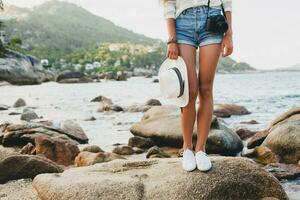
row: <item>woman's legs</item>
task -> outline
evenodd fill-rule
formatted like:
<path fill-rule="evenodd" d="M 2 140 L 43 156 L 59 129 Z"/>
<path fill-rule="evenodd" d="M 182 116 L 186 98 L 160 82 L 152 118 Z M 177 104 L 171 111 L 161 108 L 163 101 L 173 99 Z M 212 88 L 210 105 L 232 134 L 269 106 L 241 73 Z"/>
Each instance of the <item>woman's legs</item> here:
<path fill-rule="evenodd" d="M 205 146 L 208 133 L 210 129 L 213 111 L 213 83 L 216 70 L 219 58 L 221 44 L 213 44 L 200 47 L 199 56 L 199 61 L 200 63 L 198 76 L 199 92 L 199 106 L 197 114 L 197 141 L 195 149 L 195 153 L 201 150 L 205 152 Z"/>
<path fill-rule="evenodd" d="M 193 148 L 192 141 L 192 137 L 194 125 L 196 117 L 196 112 L 195 103 L 197 98 L 198 92 L 198 85 L 196 67 L 196 48 L 190 45 L 184 44 L 179 44 L 179 56 L 181 56 L 184 60 L 186 64 L 187 68 L 189 87 L 189 102 L 187 106 L 183 107 L 182 107 L 180 116 L 181 120 L 181 127 L 183 134 L 183 149 L 184 149 L 188 148 L 192 150 Z"/>

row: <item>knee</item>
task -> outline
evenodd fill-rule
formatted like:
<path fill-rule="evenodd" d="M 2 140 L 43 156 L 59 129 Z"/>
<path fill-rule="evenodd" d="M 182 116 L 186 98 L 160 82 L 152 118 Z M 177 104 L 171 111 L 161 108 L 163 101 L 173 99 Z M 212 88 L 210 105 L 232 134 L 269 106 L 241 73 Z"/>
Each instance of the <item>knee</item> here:
<path fill-rule="evenodd" d="M 212 87 L 208 86 L 210 87 L 206 86 L 201 86 L 199 89 L 199 93 L 201 98 L 205 99 L 212 98 L 213 94 L 213 92 Z"/>

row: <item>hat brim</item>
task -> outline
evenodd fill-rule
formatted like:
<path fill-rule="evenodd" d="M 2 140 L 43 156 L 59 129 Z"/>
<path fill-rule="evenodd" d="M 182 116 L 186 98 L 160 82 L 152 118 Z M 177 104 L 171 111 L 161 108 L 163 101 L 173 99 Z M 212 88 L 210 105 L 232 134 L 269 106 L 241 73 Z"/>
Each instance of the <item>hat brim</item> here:
<path fill-rule="evenodd" d="M 181 97 L 169 98 L 168 98 L 172 104 L 176 105 L 180 107 L 184 107 L 188 104 L 189 100 L 189 88 L 188 77 L 187 68 L 185 62 L 182 57 L 178 56 L 178 59 L 176 60 L 167 58 L 162 64 L 160 67 L 158 74 L 159 83 L 161 83 L 162 82 L 160 78 L 160 74 L 165 71 L 171 69 L 169 68 L 175 67 L 179 70 L 183 78 L 184 82 L 184 92 L 182 96 Z M 160 88 L 165 87 L 161 84 L 160 84 Z"/>

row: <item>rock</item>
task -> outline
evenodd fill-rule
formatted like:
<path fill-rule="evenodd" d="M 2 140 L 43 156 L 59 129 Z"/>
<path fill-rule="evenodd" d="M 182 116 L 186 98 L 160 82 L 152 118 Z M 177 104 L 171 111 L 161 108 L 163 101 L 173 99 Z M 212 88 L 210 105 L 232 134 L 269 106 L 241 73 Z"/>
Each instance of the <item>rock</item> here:
<path fill-rule="evenodd" d="M 7 115 L 21 115 L 21 113 L 15 112 L 11 112 Z"/>
<path fill-rule="evenodd" d="M 0 81 L 6 81 L 14 85 L 24 85 L 41 84 L 42 82 L 53 81 L 56 75 L 52 72 L 43 68 L 39 60 L 31 56 L 27 56 L 17 52 L 10 50 L 6 50 L 5 54 L 5 58 L 0 58 Z"/>
<path fill-rule="evenodd" d="M 145 76 L 143 77 L 148 76 L 156 75 L 158 73 L 156 72 L 155 71 L 150 69 L 140 68 L 135 67 L 133 70 L 133 76 Z"/>
<path fill-rule="evenodd" d="M 137 147 L 133 147 L 134 153 L 136 154 L 140 154 L 145 152 L 145 150 L 141 148 Z"/>
<path fill-rule="evenodd" d="M 255 147 L 255 149 L 250 153 L 243 155 L 244 156 L 252 158 L 254 158 L 255 162 L 265 165 L 272 163 L 277 163 L 279 160 L 278 156 L 272 152 L 269 148 L 262 146 L 258 146 L 260 147 Z"/>
<path fill-rule="evenodd" d="M 20 152 L 20 154 L 24 154 L 35 155 L 36 154 L 35 151 L 35 146 L 31 143 L 29 143 L 23 147 Z"/>
<path fill-rule="evenodd" d="M 180 123 L 179 108 L 175 106 L 170 106 L 165 105 L 161 106 L 157 106 L 153 107 L 144 114 L 140 122 L 133 124 L 130 130 L 133 135 L 142 137 L 151 138 L 156 146 L 166 146 L 177 147 L 181 148 L 183 143 L 181 130 Z M 209 153 L 214 153 L 224 155 L 235 155 L 242 150 L 243 146 L 242 142 L 237 134 L 218 121 L 216 117 L 212 122 L 211 129 L 208 136 L 207 140 L 206 151 Z M 197 138 L 196 131 L 196 122 L 193 133 L 193 140 L 195 144 Z"/>
<path fill-rule="evenodd" d="M 262 144 L 265 139 L 269 133 L 269 131 L 267 130 L 262 130 L 264 131 L 259 131 L 255 133 L 253 137 L 250 137 L 252 138 L 248 141 L 247 145 L 247 148 L 253 148 Z"/>
<path fill-rule="evenodd" d="M 145 148 L 149 148 L 155 145 L 153 141 L 151 140 L 153 139 L 138 136 L 134 136 L 130 138 L 129 137 L 128 144 L 129 146 L 134 147 Z"/>
<path fill-rule="evenodd" d="M 122 71 L 118 71 L 116 75 L 115 80 L 120 81 L 126 81 L 127 79 L 127 74 L 126 73 Z"/>
<path fill-rule="evenodd" d="M 116 79 L 116 73 L 112 71 L 108 71 L 110 72 L 106 72 L 105 75 L 105 79 L 109 80 Z"/>
<path fill-rule="evenodd" d="M 93 102 L 99 102 L 104 104 L 113 105 L 113 104 L 112 100 L 104 96 L 100 95 L 100 96 L 96 97 L 90 101 Z"/>
<path fill-rule="evenodd" d="M 12 155 L 19 155 L 19 150 L 18 148 L 14 148 L 8 147 L 10 148 L 4 147 L 1 145 L 0 146 L 0 161 Z"/>
<path fill-rule="evenodd" d="M 262 145 L 267 147 L 269 148 L 276 154 L 280 157 L 280 162 L 286 163 L 289 164 L 296 164 L 299 162 L 300 158 L 300 120 L 296 121 L 290 121 L 290 120 L 283 123 L 281 123 L 281 124 L 271 128 L 270 132 L 262 144 Z"/>
<path fill-rule="evenodd" d="M 9 108 L 9 106 L 4 105 L 0 104 L 0 111 L 8 110 Z"/>
<path fill-rule="evenodd" d="M 57 76 L 56 82 L 61 83 L 84 83 L 90 82 L 94 81 L 82 72 L 78 71 L 71 71 L 67 70 L 62 72 Z"/>
<path fill-rule="evenodd" d="M 33 187 L 32 184 L 32 180 L 30 179 L 20 179 L 18 180 L 14 180 L 10 181 L 5 184 L 0 184 L 0 199 L 3 200 L 40 200 L 37 193 Z"/>
<path fill-rule="evenodd" d="M 24 109 L 23 114 L 22 112 L 21 117 L 20 119 L 28 122 L 32 120 L 37 119 L 39 118 L 37 114 L 31 109 Z"/>
<path fill-rule="evenodd" d="M 159 78 L 158 80 L 157 78 L 152 81 L 154 83 L 159 83 Z"/>
<path fill-rule="evenodd" d="M 276 163 L 272 163 L 267 165 L 263 168 L 267 171 L 273 174 L 276 178 L 280 180 L 285 179 L 292 180 L 297 178 L 300 177 L 300 166 L 296 164 L 290 164 Z"/>
<path fill-rule="evenodd" d="M 236 130 L 235 128 L 235 132 L 239 135 L 239 137 L 243 140 L 247 139 L 253 136 L 256 132 L 254 132 L 244 128 L 238 128 Z"/>
<path fill-rule="evenodd" d="M 145 104 L 145 105 L 154 106 L 161 106 L 162 105 L 160 101 L 156 99 L 149 99 Z"/>
<path fill-rule="evenodd" d="M 117 105 L 115 105 L 105 104 L 101 106 L 97 111 L 98 112 L 111 111 L 120 112 L 125 110 L 121 107 L 122 106 Z"/>
<path fill-rule="evenodd" d="M 62 131 L 64 134 L 73 139 L 83 144 L 89 143 L 88 142 L 88 138 L 84 131 L 79 124 L 71 120 L 65 120 L 58 123 L 53 124 L 57 129 L 58 130 Z"/>
<path fill-rule="evenodd" d="M 152 74 L 147 74 L 146 76 L 145 74 L 145 78 L 152 78 Z"/>
<path fill-rule="evenodd" d="M 286 122 L 299 121 L 300 119 L 300 107 L 295 107 L 295 106 L 293 107 L 287 111 L 276 118 L 271 122 L 269 130 L 270 129 L 275 128 L 277 126 L 282 124 Z"/>
<path fill-rule="evenodd" d="M 243 106 L 236 105 L 232 104 L 215 104 L 214 107 L 214 115 L 216 115 L 218 117 L 230 117 L 232 115 L 243 115 L 250 114 L 250 112 Z"/>
<path fill-rule="evenodd" d="M 24 178 L 34 178 L 36 175 L 44 173 L 57 173 L 62 172 L 62 169 L 54 163 L 47 159 L 39 156 L 25 155 L 13 155 L 3 159 L 0 163 L 0 183 L 4 183 L 10 180 L 12 180 Z"/>
<path fill-rule="evenodd" d="M 97 199 L 101 198 L 110 199 L 181 199 L 242 199 L 257 200 L 266 197 L 273 197 L 282 200 L 287 200 L 288 198 L 285 192 L 277 179 L 273 176 L 253 163 L 245 159 L 228 157 L 211 157 L 213 165 L 213 169 L 206 173 L 204 173 L 198 170 L 188 173 L 182 169 L 181 162 L 181 158 L 149 159 L 137 160 L 116 160 L 87 167 L 70 169 L 59 175 L 47 174 L 38 175 L 33 181 L 33 185 L 41 199 L 54 200 L 66 200 Z"/>
<path fill-rule="evenodd" d="M 75 141 L 83 144 L 88 142 L 88 138 L 78 124 L 68 121 L 61 121 L 63 122 L 54 123 L 50 121 L 42 122 L 33 122 L 22 124 L 6 124 L 0 125 L 0 144 L 3 144 L 5 146 L 16 146 L 25 145 L 29 142 L 33 143 L 35 142 L 35 138 L 41 135 L 46 135 L 52 137 L 61 136 L 59 135 L 64 135 L 68 136 L 68 137 L 71 142 Z"/>
<path fill-rule="evenodd" d="M 260 124 L 255 120 L 252 120 L 248 121 L 243 121 L 239 123 L 243 124 Z"/>
<path fill-rule="evenodd" d="M 154 146 L 152 147 L 147 151 L 146 158 L 167 158 L 171 157 L 170 155 L 164 152 L 157 146 Z"/>
<path fill-rule="evenodd" d="M 125 158 L 117 154 L 108 152 L 102 152 L 94 153 L 85 151 L 81 151 L 83 152 L 79 153 L 75 160 L 75 165 L 78 167 L 93 165 L 97 163 L 109 162 L 110 161 L 117 159 L 125 159 Z"/>
<path fill-rule="evenodd" d="M 85 121 L 95 121 L 97 119 L 93 116 L 91 117 L 90 117 L 84 120 Z"/>
<path fill-rule="evenodd" d="M 95 145 L 91 145 L 89 146 L 88 146 L 82 149 L 82 151 L 92 152 L 93 153 L 104 152 L 99 146 Z"/>
<path fill-rule="evenodd" d="M 35 140 L 35 151 L 37 155 L 41 154 L 42 155 L 58 164 L 68 166 L 74 164 L 75 157 L 80 153 L 78 146 L 77 148 L 77 143 L 73 142 L 70 141 L 67 136 L 62 135 L 60 136 L 55 137 L 43 136 L 37 137 Z"/>
<path fill-rule="evenodd" d="M 135 152 L 131 146 L 123 145 L 118 145 L 120 146 L 116 146 L 112 151 L 114 153 L 121 155 L 131 155 L 135 153 L 133 152 Z"/>
<path fill-rule="evenodd" d="M 130 106 L 124 107 L 124 112 L 144 112 L 148 111 L 151 107 L 152 106 L 146 105 L 134 105 Z"/>
<path fill-rule="evenodd" d="M 26 106 L 26 103 L 24 99 L 20 98 L 14 103 L 13 108 L 14 106 L 14 108 Z"/>

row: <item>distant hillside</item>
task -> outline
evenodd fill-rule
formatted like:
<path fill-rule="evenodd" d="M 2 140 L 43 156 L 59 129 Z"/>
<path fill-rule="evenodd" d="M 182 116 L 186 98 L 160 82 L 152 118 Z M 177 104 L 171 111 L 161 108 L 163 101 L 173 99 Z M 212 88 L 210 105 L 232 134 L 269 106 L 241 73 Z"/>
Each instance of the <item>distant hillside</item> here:
<path fill-rule="evenodd" d="M 300 63 L 289 67 L 287 67 L 277 68 L 276 71 L 300 71 Z"/>
<path fill-rule="evenodd" d="M 221 59 L 218 65 L 217 72 L 220 73 L 228 73 L 245 72 L 249 72 L 256 71 L 256 69 L 252 67 L 247 63 L 243 62 L 237 62 L 231 58 L 230 57 L 226 57 Z"/>
<path fill-rule="evenodd" d="M 124 28 L 117 26 L 110 21 L 98 16 L 92 14 L 86 10 L 74 4 L 60 1 L 52 0 L 32 9 L 20 8 L 13 6 L 6 7 L 4 12 L 0 14 L 0 18 L 5 21 L 7 35 L 11 37 L 20 37 L 23 41 L 23 46 L 26 50 L 26 52 L 41 58 L 47 58 L 53 61 L 58 59 L 64 55 L 74 52 L 75 50 L 87 48 L 93 45 L 104 42 L 125 42 L 145 44 L 152 44 L 159 43 L 159 40 L 149 38 L 143 35 L 135 33 Z"/>

